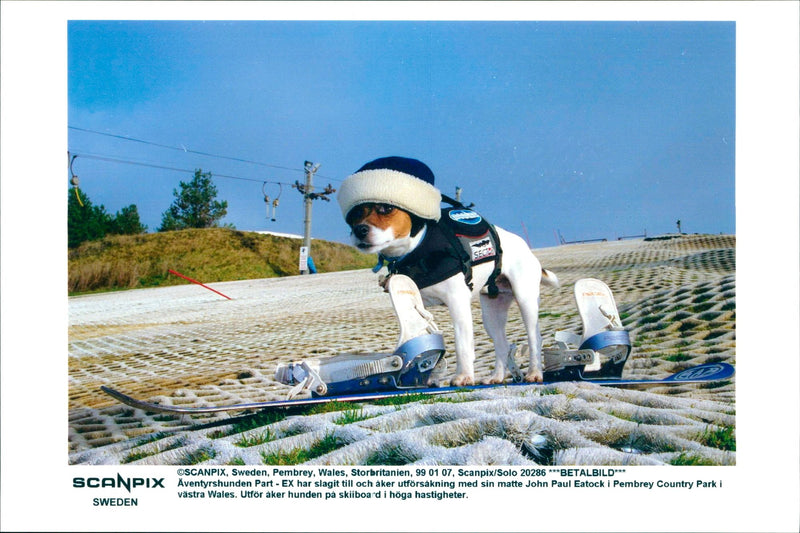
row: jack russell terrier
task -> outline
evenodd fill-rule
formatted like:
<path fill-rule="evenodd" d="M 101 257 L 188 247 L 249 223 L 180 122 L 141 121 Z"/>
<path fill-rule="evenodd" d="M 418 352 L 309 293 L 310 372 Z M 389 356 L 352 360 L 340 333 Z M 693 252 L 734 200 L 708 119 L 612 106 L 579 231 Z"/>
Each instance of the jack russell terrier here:
<path fill-rule="evenodd" d="M 544 269 L 521 237 L 489 224 L 478 214 L 446 198 L 455 207 L 441 209 L 442 195 L 434 185 L 434 175 L 426 165 L 418 160 L 400 157 L 385 157 L 368 163 L 344 181 L 337 196 L 344 217 L 351 229 L 354 246 L 367 254 L 378 253 L 379 261 L 376 271 L 387 262 L 390 274 L 399 273 L 411 277 L 419 288 L 425 305 L 446 304 L 453 322 L 457 364 L 452 386 L 473 385 L 475 352 L 471 300 L 479 293 L 484 326 L 494 344 L 496 360 L 494 372 L 484 383 L 502 383 L 507 376 L 510 345 L 505 330 L 509 308 L 513 300 L 517 302 L 526 328 L 530 350 L 530 359 L 525 381 L 542 382 L 541 337 L 538 321 L 540 282 L 558 288 L 558 278 L 551 272 Z"/>

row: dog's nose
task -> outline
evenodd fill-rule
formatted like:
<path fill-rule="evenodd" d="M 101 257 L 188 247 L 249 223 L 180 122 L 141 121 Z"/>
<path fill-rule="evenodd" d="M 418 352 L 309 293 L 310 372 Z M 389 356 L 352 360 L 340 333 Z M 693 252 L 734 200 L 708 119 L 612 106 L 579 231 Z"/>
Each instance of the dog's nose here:
<path fill-rule="evenodd" d="M 370 227 L 366 224 L 359 224 L 353 227 L 353 232 L 355 236 L 359 239 L 364 239 L 368 235 Z"/>

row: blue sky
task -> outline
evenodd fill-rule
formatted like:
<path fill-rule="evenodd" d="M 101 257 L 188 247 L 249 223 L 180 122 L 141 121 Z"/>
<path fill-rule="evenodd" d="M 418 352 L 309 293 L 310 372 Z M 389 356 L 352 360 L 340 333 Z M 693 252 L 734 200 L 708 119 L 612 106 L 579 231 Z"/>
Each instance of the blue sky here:
<path fill-rule="evenodd" d="M 557 245 L 556 230 L 569 240 L 674 232 L 679 218 L 686 233 L 735 233 L 735 22 L 208 22 L 70 21 L 68 27 L 69 151 L 78 155 L 74 167 L 84 193 L 112 213 L 132 203 L 138 207 L 143 222 L 154 232 L 173 199 L 172 191 L 198 167 L 214 175 L 220 198 L 229 201 L 226 221 L 240 229 L 303 233 L 303 211 L 301 194 L 284 185 L 276 223 L 267 220 L 261 182 L 303 180 L 303 161 L 321 163 L 314 185 L 334 187 L 368 160 L 387 155 L 413 156 L 429 164 L 443 193 L 453 195 L 456 185 L 492 223 L 528 236 L 533 248 Z M 313 237 L 345 242 L 349 233 L 335 202 L 314 202 Z M 280 188 L 270 184 L 265 190 L 273 198 Z M 256 162 L 245 163 L 197 152 Z M 185 173 L 155 167 L 186 169 Z"/>

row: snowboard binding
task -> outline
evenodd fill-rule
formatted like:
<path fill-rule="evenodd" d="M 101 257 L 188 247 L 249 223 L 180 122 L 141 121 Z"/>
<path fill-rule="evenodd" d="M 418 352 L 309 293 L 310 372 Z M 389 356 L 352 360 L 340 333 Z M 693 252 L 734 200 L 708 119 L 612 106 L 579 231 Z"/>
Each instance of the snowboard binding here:
<path fill-rule="evenodd" d="M 396 348 L 392 354 L 375 353 L 359 354 L 344 353 L 328 358 L 278 365 L 275 374 L 276 381 L 293 387 L 288 394 L 289 400 L 306 391 L 310 391 L 313 397 L 420 388 L 427 386 L 431 373 L 445 351 L 444 340 L 430 313 L 425 309 L 417 286 L 409 277 L 402 275 L 391 275 L 384 286 L 389 293 L 394 310 L 400 324 L 400 334 Z"/>
<path fill-rule="evenodd" d="M 591 278 L 577 280 L 574 289 L 575 299 L 583 325 L 583 335 L 578 335 L 571 332 L 560 331 L 555 334 L 556 348 L 543 349 L 544 381 L 552 381 L 621 378 L 623 369 L 631 350 L 630 338 L 627 331 L 623 328 L 613 296 L 607 285 L 599 280 Z"/>

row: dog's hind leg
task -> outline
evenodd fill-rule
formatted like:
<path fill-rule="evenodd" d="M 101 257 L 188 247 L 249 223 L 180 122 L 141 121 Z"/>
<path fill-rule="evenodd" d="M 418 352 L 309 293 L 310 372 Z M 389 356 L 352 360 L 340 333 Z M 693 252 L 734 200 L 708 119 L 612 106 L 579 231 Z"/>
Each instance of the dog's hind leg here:
<path fill-rule="evenodd" d="M 509 307 L 514 299 L 512 293 L 501 291 L 496 297 L 492 298 L 482 292 L 480 297 L 483 325 L 494 344 L 495 354 L 495 369 L 491 376 L 483 381 L 484 384 L 498 384 L 504 382 L 507 372 L 507 359 L 510 348 L 506 333 L 506 326 Z"/>
<path fill-rule="evenodd" d="M 526 329 L 529 346 L 529 361 L 527 373 L 524 378 L 526 382 L 543 382 L 543 377 L 541 353 L 542 347 L 542 339 L 539 322 L 539 301 L 538 278 L 535 285 L 528 280 L 518 280 L 512 285 L 514 294 Z"/>
<path fill-rule="evenodd" d="M 537 286 L 525 291 L 524 287 L 514 287 L 516 299 L 526 328 L 529 344 L 529 361 L 528 370 L 524 378 L 526 382 L 542 382 L 543 378 L 541 352 L 542 348 L 542 339 L 539 322 L 539 301 L 538 290 Z M 520 296 L 521 291 L 524 295 Z"/>
<path fill-rule="evenodd" d="M 534 305 L 529 301 L 520 304 L 520 308 L 527 330 L 529 342 L 529 361 L 528 370 L 524 378 L 526 382 L 543 382 L 543 377 L 541 351 L 542 351 L 542 339 L 538 317 L 538 313 L 539 307 L 537 298 Z"/>
<path fill-rule="evenodd" d="M 518 304 L 528 337 L 530 356 L 528 370 L 524 379 L 528 382 L 541 382 L 543 378 L 541 355 L 542 341 L 539 325 L 539 306 L 540 284 L 542 280 L 542 268 L 538 259 L 531 253 L 526 244 L 519 236 L 505 232 L 499 232 L 501 237 L 504 252 L 503 267 L 503 273 L 511 286 L 514 297 Z M 548 284 L 556 284 L 555 279 L 548 279 Z"/>

